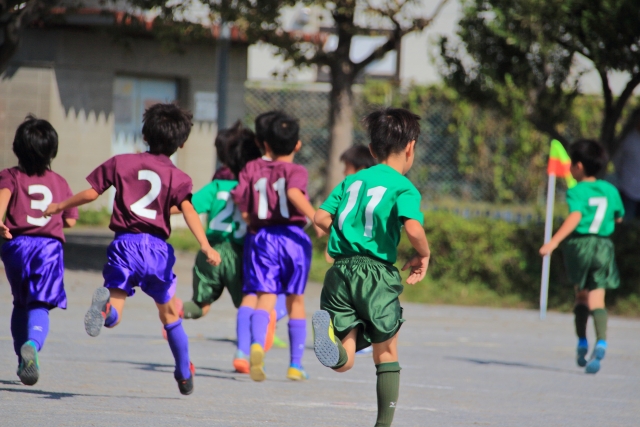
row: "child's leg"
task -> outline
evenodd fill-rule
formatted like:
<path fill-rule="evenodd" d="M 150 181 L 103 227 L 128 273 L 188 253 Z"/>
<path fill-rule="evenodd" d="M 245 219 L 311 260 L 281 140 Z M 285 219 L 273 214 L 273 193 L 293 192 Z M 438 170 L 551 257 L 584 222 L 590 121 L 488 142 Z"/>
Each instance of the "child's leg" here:
<path fill-rule="evenodd" d="M 176 368 L 173 376 L 178 380 L 190 379 L 191 375 L 189 352 L 188 338 L 182 326 L 182 320 L 178 315 L 178 311 L 172 298 L 170 301 L 164 304 L 155 303 L 157 304 L 160 319 L 164 326 L 167 333 L 167 339 L 176 363 Z"/>
<path fill-rule="evenodd" d="M 28 306 L 28 340 L 34 343 L 38 352 L 42 349 L 49 331 L 49 305 L 44 303 L 35 302 Z"/>
<path fill-rule="evenodd" d="M 605 307 L 605 289 L 596 289 L 588 292 L 588 299 L 589 309 L 594 319 L 594 322 L 598 343 L 603 342 L 606 347 L 607 314 Z"/>
<path fill-rule="evenodd" d="M 28 316 L 27 307 L 14 303 L 11 319 L 11 330 L 14 346 L 14 350 L 18 358 L 19 364 L 21 360 L 20 350 L 22 346 L 28 339 Z"/>
<path fill-rule="evenodd" d="M 110 328 L 118 326 L 127 295 L 126 291 L 116 288 L 108 288 L 102 287 L 95 290 L 92 299 L 92 304 L 86 314 L 84 319 L 85 329 L 89 335 L 94 337 L 99 335 L 102 326 Z"/>
<path fill-rule="evenodd" d="M 270 314 L 273 310 L 275 306 L 277 298 L 277 294 L 265 293 L 258 293 L 257 299 L 256 308 L 251 318 L 251 344 L 259 344 L 264 348 L 266 340 L 267 329 L 270 321 Z"/>
<path fill-rule="evenodd" d="M 304 295 L 293 295 L 293 294 L 286 297 L 287 308 L 289 313 L 289 320 L 288 324 L 290 343 L 290 362 L 292 366 L 301 367 L 301 362 L 304 350 L 306 339 L 306 318 L 304 302 Z"/>
<path fill-rule="evenodd" d="M 586 334 L 586 330 L 589 316 L 588 297 L 588 290 L 577 291 L 576 296 L 576 301 L 574 309 L 575 319 L 575 329 L 578 337 L 577 356 L 577 362 L 578 366 L 582 367 L 586 366 L 587 362 L 585 358 L 588 352 L 588 343 Z"/>
<path fill-rule="evenodd" d="M 378 413 L 375 427 L 389 427 L 392 423 L 399 394 L 400 374 L 400 366 L 398 362 L 397 347 L 397 333 L 394 337 L 382 343 L 377 343 L 373 344 L 373 353 L 374 363 L 376 364 Z"/>
<path fill-rule="evenodd" d="M 342 347 L 344 354 L 340 350 L 340 355 L 337 367 L 333 367 L 334 370 L 341 373 L 350 370 L 353 366 L 355 362 L 356 345 L 358 330 L 358 328 L 351 330 L 343 340 L 339 341 L 339 348 Z"/>
<path fill-rule="evenodd" d="M 251 319 L 257 304 L 257 295 L 253 294 L 246 294 L 243 298 L 237 314 L 237 330 L 238 350 L 242 351 L 246 355 L 248 355 L 250 351 L 251 339 Z"/>
<path fill-rule="evenodd" d="M 278 294 L 275 308 L 276 314 L 276 320 L 278 321 L 287 315 L 290 311 L 290 305 L 287 296 L 284 294 Z"/>

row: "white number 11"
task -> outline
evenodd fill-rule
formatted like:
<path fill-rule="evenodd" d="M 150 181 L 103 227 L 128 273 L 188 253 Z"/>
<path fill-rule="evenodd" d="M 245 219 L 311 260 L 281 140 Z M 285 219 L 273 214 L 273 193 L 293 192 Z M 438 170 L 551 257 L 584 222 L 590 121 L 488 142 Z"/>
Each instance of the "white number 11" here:
<path fill-rule="evenodd" d="M 387 189 L 383 185 L 369 189 L 367 192 L 367 196 L 371 197 L 365 209 L 365 218 L 364 237 L 372 237 L 373 233 L 374 211 L 381 201 Z M 346 206 L 339 216 L 338 221 L 338 228 L 342 230 L 344 222 L 347 217 L 355 207 L 359 194 L 363 182 L 359 180 L 353 182 L 346 191 L 349 194 Z"/>

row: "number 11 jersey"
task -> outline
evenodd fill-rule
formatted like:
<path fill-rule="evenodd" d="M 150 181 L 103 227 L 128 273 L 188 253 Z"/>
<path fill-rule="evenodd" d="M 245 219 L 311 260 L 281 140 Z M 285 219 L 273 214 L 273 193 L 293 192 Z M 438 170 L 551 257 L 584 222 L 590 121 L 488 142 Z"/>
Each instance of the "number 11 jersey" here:
<path fill-rule="evenodd" d="M 329 256 L 335 258 L 364 255 L 389 263 L 395 263 L 397 256 L 397 246 L 399 242 L 401 229 L 406 219 L 414 219 L 423 225 L 424 217 L 420 209 L 421 195 L 409 180 L 391 167 L 384 164 L 379 164 L 349 176 L 335 188 L 320 208 L 333 216 L 328 249 Z"/>
<path fill-rule="evenodd" d="M 88 176 L 87 180 L 94 190 L 101 194 L 113 185 L 116 192 L 110 224 L 109 228 L 115 232 L 146 233 L 165 239 L 170 236 L 170 207 L 179 206 L 184 201 L 190 199 L 192 190 L 192 182 L 190 177 L 175 166 L 167 156 L 146 153 L 116 155 L 97 168 Z"/>

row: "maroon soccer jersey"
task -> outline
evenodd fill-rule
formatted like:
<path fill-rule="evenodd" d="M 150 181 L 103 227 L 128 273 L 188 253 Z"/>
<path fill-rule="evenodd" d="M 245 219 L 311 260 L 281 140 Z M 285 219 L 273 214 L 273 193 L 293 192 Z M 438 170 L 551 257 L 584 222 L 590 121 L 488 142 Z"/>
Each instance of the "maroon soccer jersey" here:
<path fill-rule="evenodd" d="M 298 188 L 306 195 L 308 179 L 308 172 L 303 166 L 291 163 L 270 160 L 262 158 L 250 161 L 240 173 L 238 186 L 232 191 L 232 195 L 241 212 L 248 212 L 250 216 L 250 230 L 254 232 L 263 227 L 274 225 L 287 225 L 291 224 L 305 226 L 307 221 L 305 216 L 288 201 L 287 190 L 291 188 Z"/>
<path fill-rule="evenodd" d="M 58 203 L 72 196 L 73 194 L 66 180 L 55 172 L 48 170 L 41 176 L 29 176 L 15 167 L 0 172 L 0 189 L 5 188 L 11 191 L 11 197 L 8 205 L 5 224 L 9 229 L 13 237 L 24 235 L 44 236 L 54 238 L 64 242 L 63 225 L 63 219 L 78 219 L 78 208 L 67 209 L 60 215 L 55 215 L 47 218 L 43 216 L 43 211 L 52 203 Z"/>
<path fill-rule="evenodd" d="M 146 233 L 167 239 L 170 234 L 170 207 L 178 206 L 191 195 L 192 183 L 190 177 L 176 167 L 167 156 L 153 154 L 147 152 L 136 154 L 126 154 L 115 156 L 98 167 L 86 178 L 95 191 L 101 194 L 113 185 L 116 191 L 110 227 L 114 232 Z"/>

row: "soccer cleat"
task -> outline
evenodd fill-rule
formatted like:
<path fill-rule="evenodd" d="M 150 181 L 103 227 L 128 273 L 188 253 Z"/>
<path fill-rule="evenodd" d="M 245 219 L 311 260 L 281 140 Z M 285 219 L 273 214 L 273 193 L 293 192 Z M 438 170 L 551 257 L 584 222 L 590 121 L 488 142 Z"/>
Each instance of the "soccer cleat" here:
<path fill-rule="evenodd" d="M 266 374 L 264 368 L 264 357 L 265 353 L 263 348 L 259 343 L 255 343 L 251 345 L 250 362 L 250 371 L 249 373 L 252 380 L 258 382 L 264 381 L 266 378 Z"/>
<path fill-rule="evenodd" d="M 191 376 L 187 379 L 180 379 L 174 376 L 178 384 L 179 390 L 182 395 L 189 395 L 193 393 L 194 387 L 194 383 L 193 379 L 195 374 L 195 366 L 190 361 L 190 368 Z"/>
<path fill-rule="evenodd" d="M 606 344 L 602 346 L 599 342 L 594 349 L 589 362 L 586 366 L 585 372 L 589 374 L 593 374 L 597 373 L 600 369 L 600 361 L 605 357 L 606 349 Z"/>
<path fill-rule="evenodd" d="M 339 359 L 339 350 L 337 345 L 331 318 L 328 312 L 323 310 L 320 310 L 315 312 L 312 318 L 312 323 L 314 334 L 314 350 L 318 360 L 325 366 L 330 367 L 337 366 Z"/>
<path fill-rule="evenodd" d="M 287 372 L 287 378 L 294 381 L 303 381 L 308 379 L 309 377 L 308 375 L 301 365 L 295 364 L 291 364 Z"/>
<path fill-rule="evenodd" d="M 102 287 L 95 290 L 92 299 L 92 304 L 86 314 L 84 319 L 85 329 L 88 335 L 94 337 L 98 336 L 106 318 L 110 307 L 109 301 L 110 299 L 110 291 L 106 288 Z"/>
<path fill-rule="evenodd" d="M 270 317 L 266 335 L 265 342 L 264 351 L 267 352 L 270 350 L 273 344 L 275 335 L 277 319 L 277 316 L 275 310 L 270 311 Z"/>
<path fill-rule="evenodd" d="M 367 356 L 372 354 L 373 352 L 373 348 L 374 347 L 370 346 L 355 352 L 356 356 Z"/>
<path fill-rule="evenodd" d="M 20 351 L 22 359 L 17 372 L 22 384 L 31 386 L 36 384 L 39 378 L 39 367 L 38 352 L 35 343 L 30 340 L 23 344 Z"/>
<path fill-rule="evenodd" d="M 588 353 L 588 346 L 584 346 L 578 345 L 576 352 L 577 354 L 577 365 L 580 367 L 585 367 L 587 364 L 586 356 Z"/>
<path fill-rule="evenodd" d="M 240 350 L 237 350 L 234 358 L 233 363 L 234 368 L 238 373 L 247 374 L 250 372 L 250 368 L 249 357 Z"/>
<path fill-rule="evenodd" d="M 273 340 L 272 348 L 288 348 L 288 344 L 284 341 L 280 339 L 277 335 L 274 335 Z"/>

